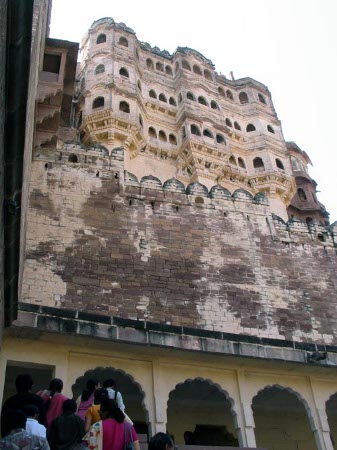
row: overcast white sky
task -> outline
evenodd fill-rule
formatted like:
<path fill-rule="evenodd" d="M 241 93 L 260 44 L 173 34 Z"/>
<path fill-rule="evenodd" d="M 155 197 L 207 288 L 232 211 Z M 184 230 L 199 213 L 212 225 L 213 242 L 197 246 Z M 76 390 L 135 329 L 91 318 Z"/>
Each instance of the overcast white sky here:
<path fill-rule="evenodd" d="M 123 22 L 136 32 L 138 39 L 173 53 L 177 46 L 187 46 L 195 49 L 214 62 L 217 71 L 229 77 L 231 69 L 236 79 L 249 76 L 267 85 L 270 89 L 278 116 L 281 121 L 285 140 L 294 141 L 310 155 L 313 165 L 309 171 L 318 184 L 318 197 L 330 213 L 331 222 L 337 221 L 337 146 L 336 142 L 337 110 L 337 6 L 337 0 L 204 0 L 171 0 L 167 1 L 153 0 L 53 0 L 51 28 L 50 37 L 79 42 L 94 20 L 104 17 L 112 17 L 117 22 Z"/>

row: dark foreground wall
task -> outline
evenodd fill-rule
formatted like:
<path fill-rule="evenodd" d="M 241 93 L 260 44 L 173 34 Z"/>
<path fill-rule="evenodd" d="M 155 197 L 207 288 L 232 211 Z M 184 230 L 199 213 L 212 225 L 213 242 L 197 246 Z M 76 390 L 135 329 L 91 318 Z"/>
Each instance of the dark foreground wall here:
<path fill-rule="evenodd" d="M 335 344 L 337 335 L 336 321 L 337 317 L 337 262 L 332 231 L 319 227 L 309 229 L 301 223 L 286 224 L 271 215 L 267 202 L 254 200 L 239 192 L 230 197 L 216 189 L 210 199 L 198 184 L 190 189 L 190 196 L 183 193 L 179 184 L 173 180 L 162 189 L 156 180 L 149 178 L 140 185 L 130 174 L 123 175 L 122 157 L 103 157 L 88 153 L 75 164 L 68 164 L 68 155 L 64 153 L 51 158 L 33 162 L 23 296 L 23 302 L 81 310 L 120 317 L 264 337 Z"/>

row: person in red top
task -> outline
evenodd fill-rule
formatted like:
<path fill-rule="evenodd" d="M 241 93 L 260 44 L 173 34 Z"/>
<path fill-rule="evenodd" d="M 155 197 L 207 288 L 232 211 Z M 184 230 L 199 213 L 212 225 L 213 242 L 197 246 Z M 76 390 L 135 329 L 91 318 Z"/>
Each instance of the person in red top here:
<path fill-rule="evenodd" d="M 126 444 L 133 442 L 135 450 L 140 450 L 139 442 L 137 434 L 132 425 L 124 420 L 125 418 L 124 414 L 118 407 L 117 403 L 111 399 L 104 399 L 101 403 L 101 407 L 100 411 L 102 420 L 91 426 L 90 430 L 83 439 L 87 442 L 89 450 L 124 450 Z"/>
<path fill-rule="evenodd" d="M 62 413 L 62 408 L 63 404 L 68 398 L 61 393 L 63 388 L 63 382 L 61 379 L 55 378 L 50 383 L 48 390 L 40 391 L 38 393 L 43 399 L 45 403 L 46 412 L 47 428 L 49 427 L 55 418 L 59 417 Z"/>

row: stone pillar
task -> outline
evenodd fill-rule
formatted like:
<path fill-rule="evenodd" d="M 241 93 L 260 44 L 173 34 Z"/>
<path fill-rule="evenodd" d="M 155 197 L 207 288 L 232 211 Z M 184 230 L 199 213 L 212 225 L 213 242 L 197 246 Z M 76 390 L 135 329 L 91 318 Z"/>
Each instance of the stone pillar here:
<path fill-rule="evenodd" d="M 240 445 L 254 448 L 256 447 L 255 430 L 255 424 L 251 404 L 252 400 L 250 395 L 248 394 L 247 389 L 245 376 L 243 371 L 237 371 L 237 380 L 239 392 L 240 399 L 241 413 L 242 416 L 240 421 L 242 425 L 241 431 L 241 440 Z"/>
<path fill-rule="evenodd" d="M 314 404 L 315 408 L 315 411 L 312 411 L 312 420 L 314 423 L 314 428 L 313 430 L 318 450 L 334 450 L 330 435 L 330 429 L 327 417 L 326 411 L 325 398 L 322 398 L 313 379 L 309 378 L 309 381 Z"/>
<path fill-rule="evenodd" d="M 153 380 L 154 398 L 154 402 L 155 422 L 152 426 L 153 434 L 160 432 L 166 432 L 167 414 L 167 405 L 168 397 L 167 392 L 164 381 L 161 378 L 160 366 L 157 361 L 153 361 L 152 369 L 153 371 Z"/>
<path fill-rule="evenodd" d="M 318 434 L 317 438 L 321 441 L 322 450 L 334 450 L 334 448 L 331 439 L 330 433 L 330 429 L 326 412 L 326 408 L 319 408 L 318 410 L 317 408 L 318 420 L 318 428 L 317 432 Z"/>

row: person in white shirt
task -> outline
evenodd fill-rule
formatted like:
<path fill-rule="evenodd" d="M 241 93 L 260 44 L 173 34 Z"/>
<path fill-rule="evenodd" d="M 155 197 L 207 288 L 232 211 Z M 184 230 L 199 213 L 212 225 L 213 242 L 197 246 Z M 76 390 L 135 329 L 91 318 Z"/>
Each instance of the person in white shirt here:
<path fill-rule="evenodd" d="M 116 384 L 114 380 L 113 379 L 109 379 L 105 381 L 104 380 L 103 387 L 108 390 L 109 399 L 112 399 L 116 401 L 118 406 L 123 412 L 125 411 L 125 407 L 121 393 L 117 390 L 116 389 Z"/>
<path fill-rule="evenodd" d="M 39 412 L 38 408 L 34 405 L 25 405 L 23 409 L 27 417 L 26 426 L 26 431 L 31 434 L 37 436 L 41 437 L 46 438 L 46 427 L 40 424 L 38 421 Z"/>

